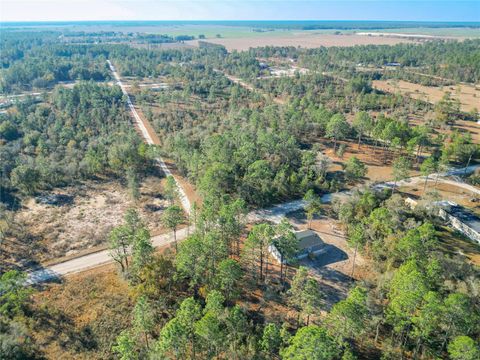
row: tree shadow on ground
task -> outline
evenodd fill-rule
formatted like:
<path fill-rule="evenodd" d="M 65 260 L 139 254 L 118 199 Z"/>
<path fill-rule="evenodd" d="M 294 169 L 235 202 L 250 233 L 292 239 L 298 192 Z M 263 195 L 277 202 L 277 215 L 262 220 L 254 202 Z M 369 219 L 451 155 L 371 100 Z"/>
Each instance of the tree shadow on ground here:
<path fill-rule="evenodd" d="M 353 278 L 342 273 L 338 271 L 327 267 L 322 268 L 317 270 L 317 273 L 321 276 L 320 285 L 321 291 L 323 295 L 324 304 L 325 310 L 329 311 L 335 304 L 342 300 L 346 298 L 351 287 L 353 283 Z"/>
<path fill-rule="evenodd" d="M 338 262 L 347 260 L 349 258 L 346 252 L 331 244 L 326 244 L 325 249 L 319 254 L 313 258 L 306 258 L 300 261 L 300 265 L 305 266 L 312 270 L 317 277 L 318 278 L 320 290 L 324 297 L 324 306 L 325 310 L 330 310 L 333 305 L 339 301 L 345 299 L 349 290 L 353 283 L 353 278 L 337 270 L 331 268 L 327 266 Z"/>
<path fill-rule="evenodd" d="M 318 268 L 326 267 L 324 266 L 335 263 L 346 260 L 349 258 L 346 252 L 339 248 L 333 245 L 329 244 L 325 244 L 325 246 L 321 253 L 317 255 L 312 259 L 307 260 L 311 263 L 307 266 Z"/>
<path fill-rule="evenodd" d="M 37 254 L 47 251 L 45 247 L 40 241 L 40 237 L 29 234 L 21 234 L 24 236 L 9 237 L 3 240 L 3 241 L 0 245 L 0 271 L 16 270 L 23 271 L 34 268 L 41 267 L 40 263 L 37 257 Z"/>
<path fill-rule="evenodd" d="M 35 332 L 43 334 L 42 339 L 43 346 L 56 341 L 63 349 L 78 352 L 93 350 L 98 346 L 93 332 L 89 325 L 83 326 L 78 329 L 75 325 L 74 321 L 64 312 L 57 308 L 50 308 L 44 306 L 34 310 L 32 317 L 34 319 L 33 328 Z"/>

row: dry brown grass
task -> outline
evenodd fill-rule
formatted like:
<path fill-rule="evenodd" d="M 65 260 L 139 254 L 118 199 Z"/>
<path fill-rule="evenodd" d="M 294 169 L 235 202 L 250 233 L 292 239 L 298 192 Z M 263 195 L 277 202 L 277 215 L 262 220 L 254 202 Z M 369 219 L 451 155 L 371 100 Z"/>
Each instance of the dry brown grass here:
<path fill-rule="evenodd" d="M 35 293 L 33 300 L 33 309 L 35 313 L 32 325 L 35 343 L 40 347 L 46 359 L 107 359 L 112 358 L 111 347 L 120 331 L 129 326 L 132 304 L 129 297 L 128 284 L 119 277 L 113 265 L 110 265 L 67 278 L 64 283 L 48 285 L 44 291 Z"/>
<path fill-rule="evenodd" d="M 136 208 L 153 235 L 163 231 L 160 222 L 161 211 L 169 204 L 161 197 L 162 189 L 161 179 L 155 176 L 151 176 L 144 179 L 140 190 L 142 195 L 138 201 L 133 201 L 125 186 L 114 180 L 104 181 L 87 181 L 79 185 L 58 189 L 54 189 L 51 193 L 68 195 L 73 197 L 73 203 L 62 205 L 47 205 L 38 203 L 34 198 L 29 199 L 17 214 L 15 219 L 29 239 L 12 239 L 12 245 L 8 255 L 12 258 L 24 259 L 28 257 L 39 263 L 68 256 L 77 255 L 88 250 L 97 250 L 105 247 L 108 239 L 108 235 L 112 228 L 122 223 L 125 212 L 130 207 Z M 32 250 L 28 256 L 24 252 L 24 247 L 20 245 L 25 242 Z"/>
<path fill-rule="evenodd" d="M 434 104 L 441 100 L 446 92 L 450 92 L 452 97 L 459 100 L 461 105 L 461 111 L 468 112 L 475 108 L 480 109 L 480 88 L 477 86 L 463 84 L 459 84 L 455 86 L 450 86 L 438 87 L 426 86 L 401 80 L 373 80 L 373 87 L 380 90 L 392 93 L 399 93 L 410 96 L 415 99 L 423 100 Z"/>

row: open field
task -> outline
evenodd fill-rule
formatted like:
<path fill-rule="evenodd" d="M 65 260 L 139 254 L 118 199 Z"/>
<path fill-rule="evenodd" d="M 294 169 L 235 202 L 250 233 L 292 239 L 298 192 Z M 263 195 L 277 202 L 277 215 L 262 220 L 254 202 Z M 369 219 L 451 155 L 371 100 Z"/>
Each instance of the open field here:
<path fill-rule="evenodd" d="M 111 348 L 114 344 L 117 335 L 130 324 L 130 313 L 133 305 L 129 295 L 128 283 L 120 278 L 113 265 L 108 265 L 69 278 L 60 284 L 51 284 L 46 286 L 44 290 L 35 294 L 33 298 L 33 310 L 36 314 L 31 326 L 35 331 L 34 342 L 41 347 L 41 355 L 48 359 L 103 359 L 110 358 Z"/>
<path fill-rule="evenodd" d="M 252 37 L 224 38 L 207 39 L 208 42 L 225 46 L 228 51 L 237 50 L 242 51 L 257 47 L 274 46 L 290 46 L 308 48 L 340 46 L 345 47 L 349 46 L 374 44 L 377 45 L 394 45 L 399 43 L 414 42 L 410 39 L 387 37 L 379 37 L 356 35 L 317 34 L 304 31 L 302 32 L 289 33 L 282 36 L 277 35 Z M 198 43 L 197 39 L 188 43 L 194 44 Z"/>
<path fill-rule="evenodd" d="M 426 191 L 436 191 L 441 199 L 451 201 L 470 209 L 475 213 L 480 214 L 480 205 L 476 199 L 476 195 L 469 191 L 463 188 L 440 182 L 435 187 L 435 178 L 432 176 L 427 183 Z M 424 190 L 424 182 L 420 183 L 413 185 L 402 186 L 401 191 L 411 197 L 416 198 L 420 198 L 425 195 Z"/>
<path fill-rule="evenodd" d="M 480 109 L 480 87 L 476 86 L 461 84 L 456 86 L 434 87 L 417 84 L 401 80 L 374 80 L 373 83 L 374 88 L 387 92 L 404 94 L 416 99 L 423 100 L 434 104 L 441 100 L 446 92 L 450 92 L 452 97 L 459 100 L 461 105 L 461 110 L 465 112 L 471 111 L 474 108 Z"/>
<path fill-rule="evenodd" d="M 480 32 L 478 28 L 471 28 L 467 27 L 459 28 L 433 28 L 420 27 L 416 28 L 409 28 L 387 29 L 376 29 L 368 30 L 369 33 L 390 33 L 410 35 L 414 34 L 430 36 L 438 37 L 467 38 L 476 38 L 480 37 Z"/>
<path fill-rule="evenodd" d="M 141 197 L 137 202 L 133 202 L 126 188 L 116 181 L 89 181 L 77 186 L 71 186 L 66 188 L 54 190 L 48 194 L 61 195 L 65 202 L 61 204 L 45 204 L 40 202 L 38 198 L 32 198 L 28 200 L 17 214 L 15 220 L 20 232 L 15 238 L 7 239 L 5 246 L 8 250 L 2 251 L 2 260 L 5 264 L 18 265 L 27 265 L 28 262 L 41 263 L 54 259 L 82 254 L 88 251 L 98 250 L 105 247 L 109 233 L 113 227 L 120 224 L 127 209 L 132 206 L 137 209 L 153 235 L 160 233 L 163 229 L 160 224 L 160 215 L 163 209 L 168 206 L 168 202 L 161 197 L 161 180 L 153 175 L 145 179 L 140 189 Z"/>
<path fill-rule="evenodd" d="M 392 155 L 390 151 L 385 152 L 379 147 L 375 147 L 370 145 L 362 144 L 359 150 L 357 142 L 342 141 L 338 143 L 346 145 L 345 152 L 341 158 L 333 151 L 333 148 L 330 142 L 322 140 L 323 141 L 318 142 L 324 155 L 328 156 L 332 160 L 332 164 L 328 171 L 334 173 L 343 171 L 343 164 L 350 158 L 354 156 L 361 161 L 367 166 L 367 173 L 364 180 L 372 182 L 383 182 L 392 180 L 392 168 L 391 163 L 392 159 Z M 417 170 L 410 171 L 410 176 L 416 176 L 419 174 Z"/>

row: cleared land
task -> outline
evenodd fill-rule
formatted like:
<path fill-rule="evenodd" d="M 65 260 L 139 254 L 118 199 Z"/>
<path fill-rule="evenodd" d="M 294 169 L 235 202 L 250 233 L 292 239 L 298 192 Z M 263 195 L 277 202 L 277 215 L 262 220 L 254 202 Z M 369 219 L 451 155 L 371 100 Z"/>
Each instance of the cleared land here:
<path fill-rule="evenodd" d="M 16 238 L 6 238 L 4 250 L 1 254 L 1 259 L 4 264 L 17 265 L 27 265 L 31 263 L 44 263 L 50 260 L 79 255 L 89 252 L 98 250 L 106 246 L 108 235 L 112 228 L 122 223 L 124 214 L 129 207 L 135 207 L 140 214 L 153 235 L 163 232 L 160 222 L 161 213 L 168 205 L 168 201 L 160 197 L 162 185 L 158 177 L 151 176 L 144 179 L 140 189 L 141 195 L 140 199 L 136 202 L 132 200 L 127 188 L 116 181 L 88 181 L 79 185 L 53 190 L 49 195 L 61 196 L 64 202 L 60 204 L 46 204 L 41 202 L 40 197 L 29 199 L 15 217 L 15 223 L 18 230 Z"/>
<path fill-rule="evenodd" d="M 449 92 L 452 97 L 459 100 L 461 105 L 461 110 L 466 112 L 470 111 L 474 108 L 480 109 L 480 88 L 477 86 L 461 84 L 455 86 L 435 87 L 422 85 L 400 80 L 373 80 L 373 86 L 377 89 L 387 92 L 394 93 L 400 93 L 411 97 L 417 99 L 429 102 L 433 104 L 439 102 L 446 92 Z"/>
<path fill-rule="evenodd" d="M 388 29 L 368 30 L 369 33 L 375 33 L 392 34 L 390 33 L 405 35 L 412 35 L 430 36 L 448 38 L 476 38 L 480 37 L 480 33 L 477 28 L 462 27 L 460 28 L 437 28 L 417 27 L 415 28 L 406 28 Z M 361 32 L 367 32 L 362 30 Z"/>
<path fill-rule="evenodd" d="M 35 312 L 35 318 L 31 325 L 34 330 L 34 342 L 41 347 L 41 356 L 47 359 L 106 359 L 111 358 L 111 348 L 119 332 L 129 326 L 132 303 L 129 294 L 128 284 L 119 277 L 113 264 L 101 268 L 97 268 L 88 272 L 74 276 L 59 284 L 50 284 L 42 291 L 35 294 L 33 298 L 33 308 Z"/>
<path fill-rule="evenodd" d="M 269 46 L 290 46 L 308 48 L 314 48 L 322 46 L 328 47 L 337 46 L 345 47 L 359 45 L 367 45 L 371 44 L 378 45 L 394 45 L 400 43 L 410 43 L 415 41 L 405 38 L 383 37 L 375 36 L 349 35 L 321 34 L 305 32 L 289 33 L 281 36 L 277 35 L 245 38 L 223 38 L 207 39 L 206 41 L 212 43 L 222 45 L 229 51 L 235 50 L 242 51 L 251 48 Z M 197 39 L 190 42 L 190 44 L 198 44 Z"/>

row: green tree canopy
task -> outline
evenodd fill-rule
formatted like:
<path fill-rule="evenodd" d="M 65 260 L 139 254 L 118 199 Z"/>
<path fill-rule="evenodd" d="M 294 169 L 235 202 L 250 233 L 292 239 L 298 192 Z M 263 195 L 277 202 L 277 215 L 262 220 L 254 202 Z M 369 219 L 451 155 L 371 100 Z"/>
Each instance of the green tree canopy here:
<path fill-rule="evenodd" d="M 330 337 L 325 329 L 315 325 L 311 325 L 299 329 L 295 335 L 291 338 L 289 346 L 282 350 L 281 353 L 282 359 L 289 360 L 332 360 L 337 358 L 341 353 L 339 346 L 335 343 L 334 339 Z"/>

